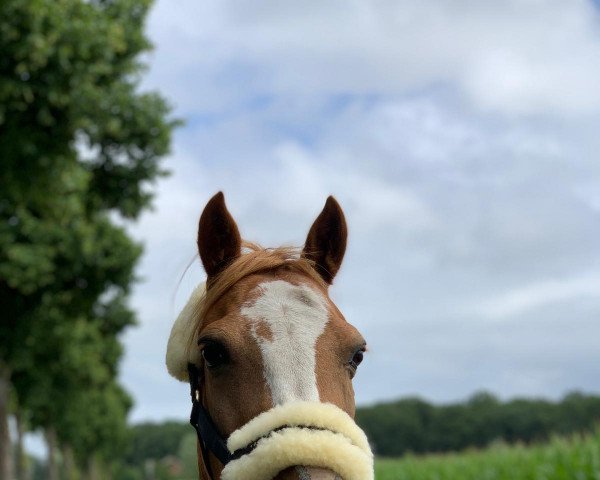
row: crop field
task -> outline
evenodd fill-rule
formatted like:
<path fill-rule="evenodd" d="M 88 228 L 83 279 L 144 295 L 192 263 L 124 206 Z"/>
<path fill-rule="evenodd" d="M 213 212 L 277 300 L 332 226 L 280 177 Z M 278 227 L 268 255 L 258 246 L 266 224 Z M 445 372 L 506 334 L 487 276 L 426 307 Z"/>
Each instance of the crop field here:
<path fill-rule="evenodd" d="M 567 439 L 555 437 L 549 443 L 530 446 L 497 444 L 480 451 L 468 451 L 460 453 L 419 456 L 408 455 L 398 459 L 377 459 L 376 464 L 376 480 L 600 480 L 600 428 L 592 435 L 571 437 Z"/>

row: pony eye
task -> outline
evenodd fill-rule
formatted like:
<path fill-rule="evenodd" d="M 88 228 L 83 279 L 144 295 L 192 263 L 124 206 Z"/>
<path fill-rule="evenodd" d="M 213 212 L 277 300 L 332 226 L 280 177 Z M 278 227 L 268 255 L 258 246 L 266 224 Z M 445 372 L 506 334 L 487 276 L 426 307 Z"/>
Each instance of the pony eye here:
<path fill-rule="evenodd" d="M 355 352 L 352 358 L 349 363 L 351 367 L 355 370 L 356 370 L 358 366 L 362 361 L 364 356 L 365 349 L 366 348 L 362 347 L 360 349 Z"/>
<path fill-rule="evenodd" d="M 208 368 L 214 368 L 226 363 L 228 358 L 227 353 L 224 347 L 218 344 L 214 343 L 206 343 L 201 351 L 202 356 Z"/>

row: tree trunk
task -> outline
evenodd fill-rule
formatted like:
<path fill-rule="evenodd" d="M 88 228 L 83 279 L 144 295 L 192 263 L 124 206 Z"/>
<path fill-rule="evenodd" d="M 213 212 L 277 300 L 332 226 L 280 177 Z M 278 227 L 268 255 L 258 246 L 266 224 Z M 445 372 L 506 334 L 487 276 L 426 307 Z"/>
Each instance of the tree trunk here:
<path fill-rule="evenodd" d="M 25 475 L 26 475 L 25 468 L 25 460 L 23 443 L 23 439 L 25 430 L 22 417 L 18 409 L 15 413 L 16 427 L 17 435 L 15 447 L 16 447 L 15 454 L 15 476 L 17 480 L 26 480 Z"/>
<path fill-rule="evenodd" d="M 11 374 L 10 370 L 7 366 L 0 362 L 0 480 L 13 480 L 13 475 L 10 432 L 8 422 L 8 410 L 10 395 L 10 380 Z"/>
<path fill-rule="evenodd" d="M 156 460 L 152 459 L 147 459 L 144 463 L 144 479 L 147 480 L 156 480 Z"/>
<path fill-rule="evenodd" d="M 88 459 L 87 468 L 87 480 L 99 480 L 99 471 L 97 463 L 97 461 L 94 455 L 93 455 Z"/>
<path fill-rule="evenodd" d="M 48 427 L 45 431 L 45 436 L 47 447 L 47 480 L 59 480 L 58 466 L 56 460 L 57 442 L 56 437 L 56 433 L 52 427 Z"/>
<path fill-rule="evenodd" d="M 77 475 L 73 452 L 72 448 L 68 445 L 63 447 L 64 473 L 64 480 L 77 480 Z"/>

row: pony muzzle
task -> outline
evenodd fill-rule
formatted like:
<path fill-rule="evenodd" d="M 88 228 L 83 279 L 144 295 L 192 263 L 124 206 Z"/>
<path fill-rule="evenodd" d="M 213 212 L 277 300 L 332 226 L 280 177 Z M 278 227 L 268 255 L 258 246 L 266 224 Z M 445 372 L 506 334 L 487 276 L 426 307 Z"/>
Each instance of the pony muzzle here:
<path fill-rule="evenodd" d="M 370 480 L 374 479 L 373 466 L 373 456 L 366 437 L 364 433 L 347 413 L 332 404 L 316 402 L 293 402 L 277 406 L 259 415 L 231 434 L 227 442 L 227 447 L 232 454 L 232 459 L 223 469 L 221 479 L 226 480 L 270 480 L 289 467 L 302 466 L 317 467 L 332 471 L 344 480 Z"/>

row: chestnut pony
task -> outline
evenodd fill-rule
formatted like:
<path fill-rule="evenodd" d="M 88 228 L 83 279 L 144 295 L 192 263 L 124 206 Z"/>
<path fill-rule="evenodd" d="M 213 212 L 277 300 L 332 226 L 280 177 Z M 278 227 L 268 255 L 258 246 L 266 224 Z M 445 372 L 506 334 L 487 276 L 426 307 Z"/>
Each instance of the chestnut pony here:
<path fill-rule="evenodd" d="M 199 255 L 207 275 L 206 287 L 200 287 L 196 294 L 203 300 L 187 308 L 192 322 L 185 333 L 173 331 L 169 344 L 169 349 L 186 334 L 186 360 L 190 363 L 190 381 L 200 409 L 213 430 L 199 437 L 217 435 L 226 438 L 263 412 L 298 401 L 331 404 L 354 418 L 355 405 L 352 381 L 367 345 L 358 331 L 349 324 L 329 296 L 328 289 L 340 267 L 346 248 L 347 229 L 343 211 L 331 195 L 310 229 L 303 249 L 282 248 L 265 249 L 242 241 L 236 224 L 226 207 L 223 194 L 219 192 L 207 204 L 200 218 L 197 242 Z M 212 439 L 200 438 L 198 452 L 199 477 L 204 480 L 221 479 L 224 464 L 209 446 Z M 275 475 L 275 479 L 340 479 L 339 473 L 326 468 L 307 465 L 291 465 Z M 184 373 L 168 363 L 171 353 L 167 353 L 167 363 L 172 374 L 183 380 Z"/>

